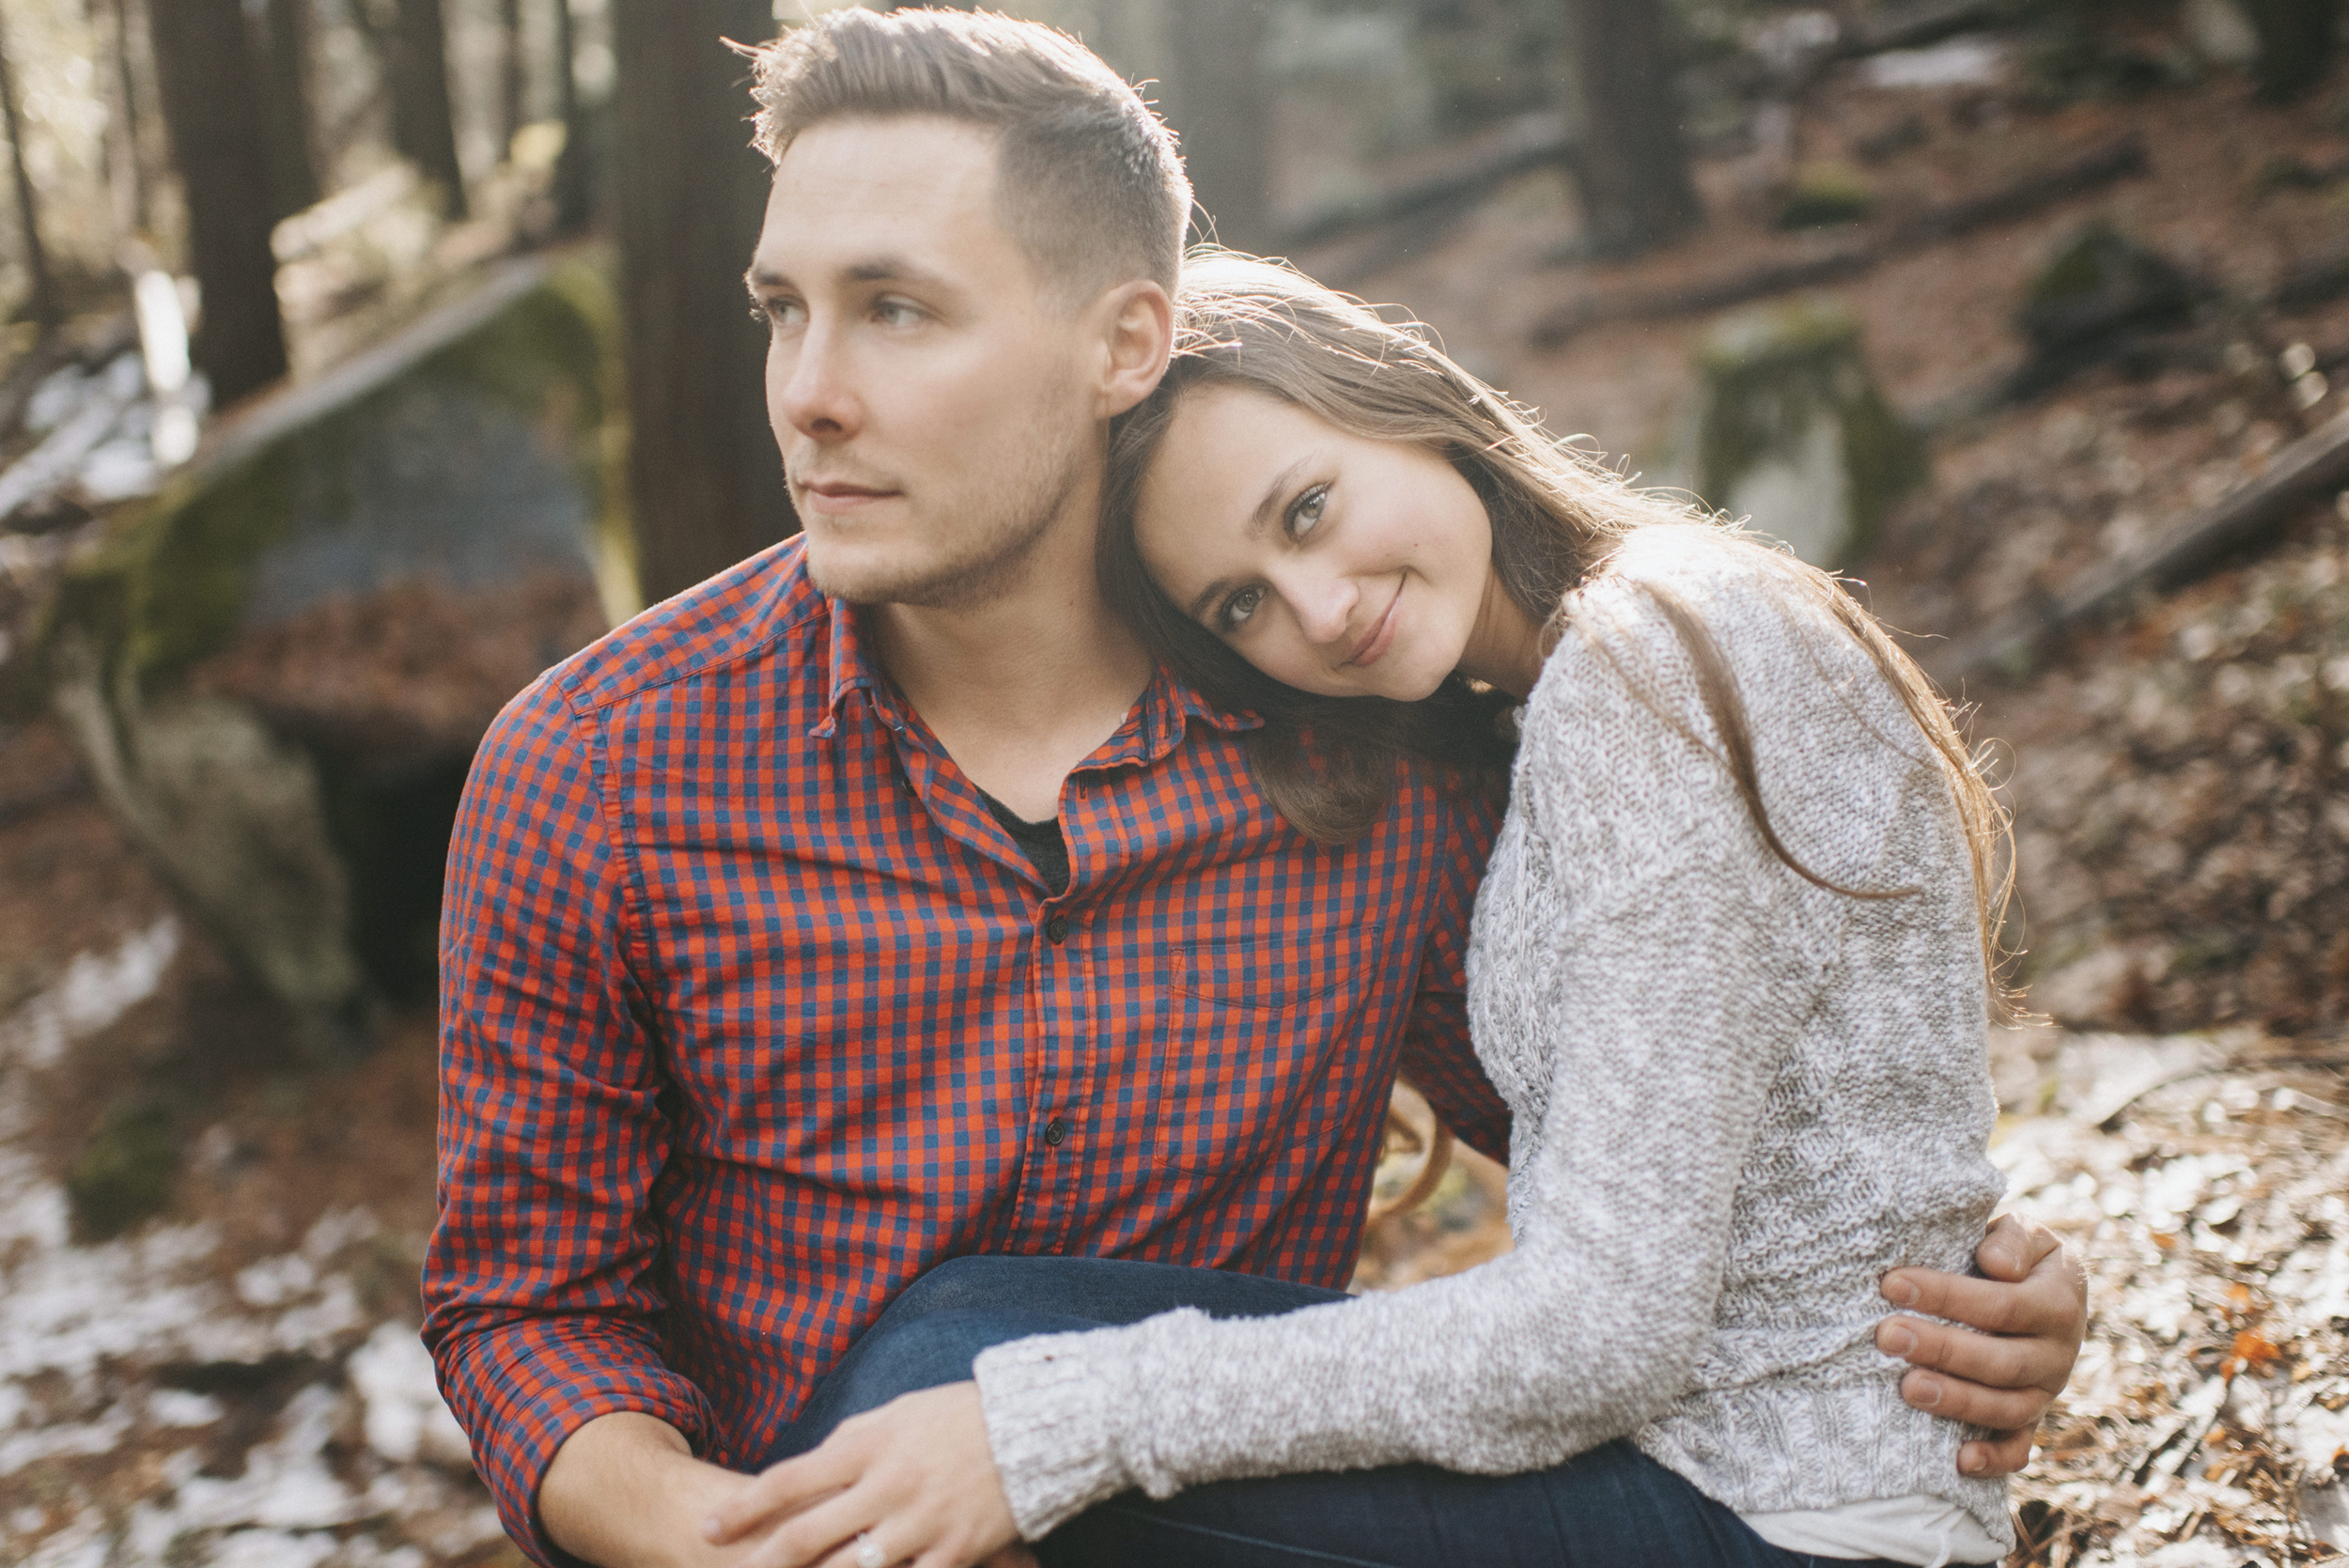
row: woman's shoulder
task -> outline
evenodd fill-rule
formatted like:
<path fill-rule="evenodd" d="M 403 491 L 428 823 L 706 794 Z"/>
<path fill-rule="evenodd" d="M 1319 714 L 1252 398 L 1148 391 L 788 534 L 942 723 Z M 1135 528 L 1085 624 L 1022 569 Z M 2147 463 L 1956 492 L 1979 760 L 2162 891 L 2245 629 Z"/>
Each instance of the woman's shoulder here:
<path fill-rule="evenodd" d="M 1627 535 L 1595 572 L 1561 605 L 1561 620 L 1568 624 L 1600 611 L 1615 615 L 1630 610 L 1635 620 L 1663 615 L 1654 603 L 1658 594 L 1668 595 L 1708 624 L 1724 619 L 1802 617 L 1828 580 L 1778 547 L 1726 525 L 1693 522 L 1647 524 Z"/>
<path fill-rule="evenodd" d="M 1740 686 L 1819 673 L 1822 656 L 1834 663 L 1837 649 L 1861 650 L 1830 607 L 1838 591 L 1828 578 L 1777 548 L 1724 525 L 1694 523 L 1648 525 L 1631 533 L 1594 575 L 1563 600 L 1551 626 L 1556 645 L 1543 684 L 1581 688 L 1589 672 L 1575 667 L 1593 660 L 1639 684 L 1678 685 L 1675 676 L 1692 676 L 1690 634 L 1702 635 Z"/>

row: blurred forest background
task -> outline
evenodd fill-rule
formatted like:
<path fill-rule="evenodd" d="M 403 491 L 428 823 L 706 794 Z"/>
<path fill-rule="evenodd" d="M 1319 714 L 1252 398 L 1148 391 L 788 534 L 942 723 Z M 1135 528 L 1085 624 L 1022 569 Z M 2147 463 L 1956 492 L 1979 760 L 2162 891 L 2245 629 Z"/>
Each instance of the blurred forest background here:
<path fill-rule="evenodd" d="M 443 1568 L 512 1560 L 414 1338 L 416 1270 L 431 1216 L 432 935 L 449 814 L 480 731 L 507 695 L 621 618 L 791 531 L 739 287 L 764 191 L 739 59 L 723 48 L 805 18 L 769 0 L 0 0 L 0 1560 L 47 1568 Z M 2011 1202 L 2072 1235 L 2092 1265 L 2092 1341 L 2018 1495 L 2026 1563 L 2288 1564 L 2349 1552 L 2349 81 L 2335 0 L 1066 0 L 1013 8 L 1071 29 L 1148 89 L 1182 136 L 1209 232 L 1429 322 L 1457 358 L 1650 482 L 1684 487 L 1852 578 L 1998 745 L 2018 831 L 2020 971 L 2050 1025 L 1993 1039 Z M 1357 1283 L 1376 1290 L 1470 1265 L 1506 1247 L 1497 1171 L 1464 1154 L 1437 1178 L 1423 1110 L 1403 1091 Z"/>

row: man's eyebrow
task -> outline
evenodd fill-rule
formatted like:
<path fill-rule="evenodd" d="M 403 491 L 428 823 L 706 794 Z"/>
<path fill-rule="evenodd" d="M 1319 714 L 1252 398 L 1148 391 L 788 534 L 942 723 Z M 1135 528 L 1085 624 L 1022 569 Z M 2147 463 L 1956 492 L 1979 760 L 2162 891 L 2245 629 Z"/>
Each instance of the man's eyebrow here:
<path fill-rule="evenodd" d="M 942 283 L 947 280 L 935 272 L 896 256 L 875 256 L 841 268 L 841 275 L 852 283 Z M 742 274 L 742 283 L 752 289 L 791 287 L 791 280 L 777 269 L 753 261 L 749 272 Z"/>
<path fill-rule="evenodd" d="M 846 277 L 854 282 L 902 282 L 939 284 L 947 281 L 935 272 L 900 257 L 883 256 L 854 263 L 844 270 Z"/>

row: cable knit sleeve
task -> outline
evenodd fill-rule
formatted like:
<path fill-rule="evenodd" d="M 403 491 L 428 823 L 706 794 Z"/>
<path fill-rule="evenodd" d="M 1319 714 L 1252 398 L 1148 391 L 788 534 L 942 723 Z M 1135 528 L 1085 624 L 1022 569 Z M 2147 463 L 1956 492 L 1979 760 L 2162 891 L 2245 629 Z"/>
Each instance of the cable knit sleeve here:
<path fill-rule="evenodd" d="M 1575 619 L 1529 702 L 1512 802 L 1476 915 L 1470 984 L 1478 1050 L 1517 1116 L 1510 1194 L 1516 1250 L 1460 1276 L 1272 1319 L 1219 1321 L 1183 1311 L 1124 1328 L 1036 1338 L 989 1349 L 976 1363 L 988 1432 L 1019 1528 L 1033 1540 L 1096 1501 L 1135 1486 L 1159 1498 L 1206 1480 L 1425 1462 L 1467 1472 L 1507 1473 L 1546 1467 L 1641 1427 L 1682 1393 L 1713 1327 L 1740 1172 L 1781 1063 L 1825 985 L 1852 901 L 1811 886 L 1767 851 L 1719 754 L 1688 660 L 1657 606 L 1634 587 L 1604 582 L 1569 606 Z M 1737 671 L 1750 725 L 1785 762 L 1764 777 L 1768 800 L 1838 792 L 1845 809 L 1791 814 L 1828 826 L 1803 847 L 1824 875 L 1868 878 L 1883 834 L 1865 809 L 1916 765 L 1842 711 L 1796 616 L 1751 594 L 1715 601 L 1700 591 L 1698 608 Z M 1799 671 L 1802 680 L 1749 679 L 1753 671 Z M 1834 743 L 1778 741 L 1820 730 Z"/>

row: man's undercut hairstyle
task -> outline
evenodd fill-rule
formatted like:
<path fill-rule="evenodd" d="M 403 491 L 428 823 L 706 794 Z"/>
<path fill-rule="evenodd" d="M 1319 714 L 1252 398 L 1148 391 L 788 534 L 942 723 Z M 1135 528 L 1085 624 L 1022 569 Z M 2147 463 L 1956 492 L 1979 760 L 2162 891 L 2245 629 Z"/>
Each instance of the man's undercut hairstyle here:
<path fill-rule="evenodd" d="M 1001 135 L 996 170 L 998 213 L 1050 290 L 1083 302 L 1120 283 L 1144 277 L 1175 289 L 1192 194 L 1171 132 L 1131 86 L 1078 40 L 1050 26 L 988 12 L 910 9 L 884 13 L 846 7 L 755 49 L 755 145 L 777 164 L 800 134 L 827 120 L 854 116 L 937 116 L 992 128 Z"/>

